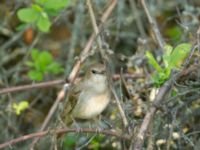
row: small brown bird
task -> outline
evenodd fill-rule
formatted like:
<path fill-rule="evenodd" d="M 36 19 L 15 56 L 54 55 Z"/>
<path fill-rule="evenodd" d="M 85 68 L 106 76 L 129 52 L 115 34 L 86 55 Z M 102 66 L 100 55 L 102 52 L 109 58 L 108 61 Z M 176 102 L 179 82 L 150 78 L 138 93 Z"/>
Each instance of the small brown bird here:
<path fill-rule="evenodd" d="M 72 87 L 68 92 L 67 101 L 65 105 L 63 113 L 62 112 L 61 117 L 65 125 L 69 126 L 73 121 L 73 119 L 90 119 L 94 118 L 103 112 L 110 100 L 110 91 L 108 87 L 108 80 L 106 74 L 106 68 L 104 65 L 100 64 L 95 64 L 90 67 L 87 72 L 85 76 L 81 81 L 74 85 Z"/>

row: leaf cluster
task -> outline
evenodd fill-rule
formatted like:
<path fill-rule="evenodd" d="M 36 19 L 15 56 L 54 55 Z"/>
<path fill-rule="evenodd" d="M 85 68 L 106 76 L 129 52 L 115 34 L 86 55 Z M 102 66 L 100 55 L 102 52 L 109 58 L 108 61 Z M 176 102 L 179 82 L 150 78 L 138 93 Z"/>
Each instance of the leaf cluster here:
<path fill-rule="evenodd" d="M 164 67 L 161 67 L 154 57 L 152 53 L 148 51 L 146 51 L 146 56 L 148 60 L 148 62 L 156 71 L 157 72 L 152 75 L 152 80 L 153 80 L 156 86 L 160 87 L 165 81 L 169 79 L 171 72 L 172 69 L 178 69 L 182 66 L 181 65 L 187 56 L 191 48 L 191 44 L 187 43 L 181 43 L 174 48 L 170 45 L 165 45 L 164 48 L 164 53 L 162 57 L 163 63 L 164 63 Z"/>
<path fill-rule="evenodd" d="M 52 56 L 49 52 L 45 51 L 39 52 L 40 51 L 36 49 L 32 49 L 31 53 L 32 61 L 27 61 L 26 64 L 27 66 L 31 67 L 31 69 L 28 73 L 28 77 L 33 80 L 38 81 L 44 80 L 43 79 L 45 74 L 48 73 L 57 74 L 63 72 L 64 69 L 62 68 L 60 64 L 54 61 Z"/>
<path fill-rule="evenodd" d="M 32 24 L 36 25 L 36 26 L 40 31 L 44 32 L 48 32 L 50 28 L 51 24 L 50 19 L 49 21 L 49 16 L 54 16 L 58 15 L 58 14 L 63 8 L 67 6 L 68 2 L 68 0 L 56 0 L 58 1 L 52 0 L 35 0 L 35 3 L 30 6 L 31 7 L 26 8 L 22 8 L 18 10 L 17 15 L 19 19 L 27 24 L 31 23 Z"/>

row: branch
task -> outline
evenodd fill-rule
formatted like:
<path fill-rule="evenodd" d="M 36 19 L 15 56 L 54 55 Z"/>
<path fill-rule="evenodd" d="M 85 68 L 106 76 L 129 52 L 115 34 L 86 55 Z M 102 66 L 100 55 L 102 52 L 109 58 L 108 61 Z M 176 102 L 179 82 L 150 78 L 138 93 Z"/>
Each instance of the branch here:
<path fill-rule="evenodd" d="M 146 132 L 151 121 L 152 120 L 155 113 L 157 109 L 157 105 L 158 107 L 159 105 L 160 104 L 162 100 L 164 100 L 165 95 L 169 92 L 175 80 L 173 75 L 160 89 L 153 103 L 153 104 L 149 110 L 146 114 L 144 118 L 141 126 L 137 135 L 135 144 L 134 145 L 134 150 L 141 150 L 142 148 L 145 137 Z"/>
<path fill-rule="evenodd" d="M 141 3 L 146 14 L 149 22 L 151 26 L 152 29 L 157 41 L 160 48 L 163 49 L 164 45 L 165 44 L 163 39 L 159 30 L 156 22 L 154 18 L 151 16 L 149 11 L 146 5 L 145 0 L 141 0 Z"/>
<path fill-rule="evenodd" d="M 52 80 L 54 81 L 49 81 L 38 83 L 23 85 L 16 86 L 0 89 L 0 95 L 3 94 L 16 92 L 26 90 L 37 88 L 46 88 L 56 85 L 63 84 L 66 82 L 63 80 Z M 132 74 L 126 73 L 122 75 L 125 77 L 123 78 L 132 78 L 130 79 L 144 78 L 145 76 L 141 74 Z M 113 80 L 118 80 L 120 79 L 120 75 L 119 74 L 115 74 L 112 76 Z"/>
<path fill-rule="evenodd" d="M 39 83 L 30 84 L 26 85 L 17 86 L 15 87 L 11 87 L 3 89 L 0 90 L 0 94 L 2 94 L 14 92 L 20 91 L 27 90 L 35 88 L 47 88 L 51 86 L 53 86 L 59 84 L 63 84 L 66 82 L 63 80 L 53 80 L 55 81 L 50 81 Z"/>
<path fill-rule="evenodd" d="M 49 134 L 53 134 L 53 135 L 68 133 L 72 132 L 81 133 L 91 133 L 102 134 L 110 136 L 114 136 L 118 138 L 126 140 L 130 140 L 130 136 L 126 135 L 124 135 L 115 131 L 106 130 L 102 129 L 98 129 L 86 128 L 81 129 L 73 128 L 63 128 L 61 129 L 55 129 L 44 131 L 34 133 L 22 136 L 18 138 L 14 139 L 11 140 L 4 143 L 0 144 L 0 149 L 13 145 L 20 142 L 28 140 L 33 138 L 37 138 L 36 137 L 40 138 Z"/>

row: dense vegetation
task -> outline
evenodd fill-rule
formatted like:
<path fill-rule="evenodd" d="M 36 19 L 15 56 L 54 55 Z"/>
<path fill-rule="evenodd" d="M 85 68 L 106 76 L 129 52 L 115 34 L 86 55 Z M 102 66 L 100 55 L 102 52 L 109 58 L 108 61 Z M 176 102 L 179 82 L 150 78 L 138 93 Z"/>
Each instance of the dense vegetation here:
<path fill-rule="evenodd" d="M 183 150 L 200 149 L 200 62 L 200 0 L 176 0 L 172 1 L 158 0 L 85 0 L 28 0 L 24 1 L 20 0 L 11 1 L 1 0 L 0 5 L 0 129 L 0 148 L 11 149 L 29 149 L 33 147 L 40 149 L 133 149 L 179 149 Z M 93 122 L 88 121 L 89 125 L 81 122 L 71 127 L 61 131 L 62 124 L 59 120 L 65 95 L 62 95 L 64 82 L 70 84 L 83 77 L 88 67 L 95 63 L 101 63 L 106 61 L 110 69 L 113 82 L 111 82 L 112 100 L 99 119 L 98 126 L 92 127 Z M 56 140 L 60 133 L 65 133 L 66 137 Z M 34 143 L 35 137 L 42 137 Z M 19 138 L 17 142 L 15 138 Z"/>

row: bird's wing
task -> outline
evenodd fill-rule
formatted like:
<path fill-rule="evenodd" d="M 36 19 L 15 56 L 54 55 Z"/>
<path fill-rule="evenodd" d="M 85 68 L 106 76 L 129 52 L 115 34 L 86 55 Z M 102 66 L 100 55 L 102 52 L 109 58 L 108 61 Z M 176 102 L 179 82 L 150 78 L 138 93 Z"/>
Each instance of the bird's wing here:
<path fill-rule="evenodd" d="M 76 106 L 78 99 L 79 96 L 81 92 L 81 84 L 83 83 L 79 83 L 77 87 L 77 84 L 72 86 L 68 92 L 66 103 L 65 102 L 63 113 L 62 111 L 61 118 L 62 118 L 64 123 L 68 126 L 69 125 L 73 122 L 71 117 L 71 113 L 75 106 Z"/>

